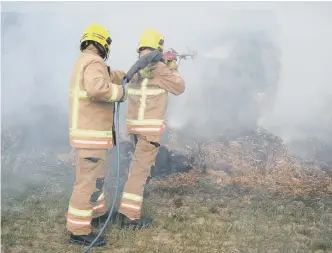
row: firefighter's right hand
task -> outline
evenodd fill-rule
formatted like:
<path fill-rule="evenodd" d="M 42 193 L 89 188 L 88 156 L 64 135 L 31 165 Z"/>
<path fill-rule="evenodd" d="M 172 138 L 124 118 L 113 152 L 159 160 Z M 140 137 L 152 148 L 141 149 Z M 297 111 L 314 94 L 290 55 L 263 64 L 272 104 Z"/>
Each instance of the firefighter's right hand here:
<path fill-rule="evenodd" d="M 139 71 L 139 75 L 144 79 L 144 78 L 153 79 L 155 76 L 154 70 L 156 69 L 156 65 L 154 64 L 149 64 L 148 66 L 143 69 Z"/>

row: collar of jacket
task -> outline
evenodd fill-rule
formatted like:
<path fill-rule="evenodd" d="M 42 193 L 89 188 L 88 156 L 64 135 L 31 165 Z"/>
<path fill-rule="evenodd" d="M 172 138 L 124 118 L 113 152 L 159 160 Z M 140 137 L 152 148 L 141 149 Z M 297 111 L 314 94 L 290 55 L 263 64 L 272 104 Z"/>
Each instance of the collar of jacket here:
<path fill-rule="evenodd" d="M 98 52 L 97 48 L 92 45 L 90 45 L 85 49 L 84 48 L 83 53 L 88 53 L 92 54 L 97 55 L 101 58 L 101 57 Z"/>

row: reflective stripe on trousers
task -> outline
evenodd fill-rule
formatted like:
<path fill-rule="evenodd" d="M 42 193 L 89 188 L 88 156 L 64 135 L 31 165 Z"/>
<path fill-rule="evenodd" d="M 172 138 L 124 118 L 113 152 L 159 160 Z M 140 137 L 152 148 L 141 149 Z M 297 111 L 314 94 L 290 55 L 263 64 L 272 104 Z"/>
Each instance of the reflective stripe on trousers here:
<path fill-rule="evenodd" d="M 69 206 L 68 211 L 68 213 L 78 217 L 91 217 L 92 215 L 92 209 L 88 210 L 82 210 L 74 208 L 71 206 Z"/>
<path fill-rule="evenodd" d="M 127 215 L 126 216 L 130 219 L 134 220 L 135 219 L 139 219 L 140 217 L 142 204 L 143 198 L 142 196 L 130 193 L 124 192 L 120 203 L 120 209 L 125 211 L 123 212 L 127 214 Z M 128 215 L 128 212 L 129 213 L 131 214 Z"/>
<path fill-rule="evenodd" d="M 105 202 L 104 187 L 105 169 L 107 165 L 108 149 L 103 149 L 99 150 L 95 149 L 76 149 L 76 180 L 70 201 L 67 216 L 67 229 L 72 233 L 78 235 L 87 234 L 91 232 L 91 225 L 90 225 L 92 218 L 98 217 L 105 214 L 107 211 L 107 205 Z"/>
<path fill-rule="evenodd" d="M 124 189 L 120 204 L 119 212 L 123 214 L 130 219 L 139 219 L 141 215 L 142 211 L 143 195 L 145 185 L 147 178 L 150 174 L 151 167 L 155 164 L 156 155 L 157 155 L 159 149 L 160 148 L 148 142 L 144 136 L 137 136 L 137 143 L 135 149 L 134 155 L 131 162 L 130 166 L 128 179 L 124 187 Z"/>

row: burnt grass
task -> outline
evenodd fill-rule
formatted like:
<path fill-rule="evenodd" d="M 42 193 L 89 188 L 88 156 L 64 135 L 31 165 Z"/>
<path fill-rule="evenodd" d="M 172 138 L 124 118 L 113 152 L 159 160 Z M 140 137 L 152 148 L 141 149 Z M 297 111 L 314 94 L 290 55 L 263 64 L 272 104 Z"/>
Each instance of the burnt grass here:
<path fill-rule="evenodd" d="M 221 186 L 212 184 L 208 175 L 203 175 L 199 172 L 192 171 L 191 174 L 197 173 L 199 178 L 194 185 L 170 187 L 152 181 L 146 189 L 144 206 L 145 214 L 151 215 L 154 219 L 153 227 L 142 231 L 124 230 L 114 225 L 108 227 L 106 235 L 108 242 L 107 247 L 92 250 L 91 252 L 190 252 L 332 252 L 332 195 L 311 197 L 303 196 L 283 196 L 259 187 L 249 187 L 244 183 Z M 43 192 L 35 190 L 19 197 L 7 201 L 5 209 L 2 213 L 2 253 L 27 252 L 81 252 L 85 247 L 69 245 L 64 216 L 69 201 L 69 191 L 60 193 L 49 191 Z"/>
<path fill-rule="evenodd" d="M 144 213 L 153 217 L 153 227 L 139 231 L 119 228 L 115 223 L 109 226 L 106 233 L 107 247 L 90 249 L 90 252 L 139 253 L 156 252 L 160 253 L 183 252 L 187 253 L 204 252 L 251 253 L 266 252 L 273 253 L 300 252 L 327 253 L 332 252 L 332 196 L 331 191 L 316 190 L 310 191 L 298 184 L 274 187 L 269 184 L 262 184 L 260 180 L 254 181 L 252 177 L 239 176 L 246 173 L 231 175 L 228 170 L 202 167 L 196 165 L 187 173 L 175 173 L 159 179 L 153 178 L 145 189 Z M 1 253 L 13 253 L 82 252 L 86 247 L 68 244 L 68 234 L 65 227 L 65 217 L 74 177 L 74 170 L 69 160 L 59 159 L 59 153 L 65 153 L 69 150 L 56 151 L 52 150 L 45 151 L 33 150 L 27 155 L 19 151 L 3 152 L 2 163 L 2 201 L 1 232 L 2 246 Z M 262 178 L 269 178 L 269 174 L 262 174 Z M 315 181 L 315 185 L 319 185 L 321 181 Z M 323 187 L 327 187 L 324 181 Z"/>

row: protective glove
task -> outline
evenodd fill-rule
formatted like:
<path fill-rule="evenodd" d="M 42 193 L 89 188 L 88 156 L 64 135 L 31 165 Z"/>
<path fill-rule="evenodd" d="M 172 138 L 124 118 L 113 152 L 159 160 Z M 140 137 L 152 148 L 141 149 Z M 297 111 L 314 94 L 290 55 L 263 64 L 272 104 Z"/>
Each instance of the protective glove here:
<path fill-rule="evenodd" d="M 139 71 L 139 76 L 143 78 L 144 80 L 144 78 L 153 79 L 155 76 L 154 70 L 156 69 L 156 65 L 154 64 L 149 64 L 148 66 L 143 69 Z"/>
<path fill-rule="evenodd" d="M 177 62 L 174 60 L 170 61 L 169 61 L 165 64 L 172 70 L 177 70 L 178 68 Z"/>

